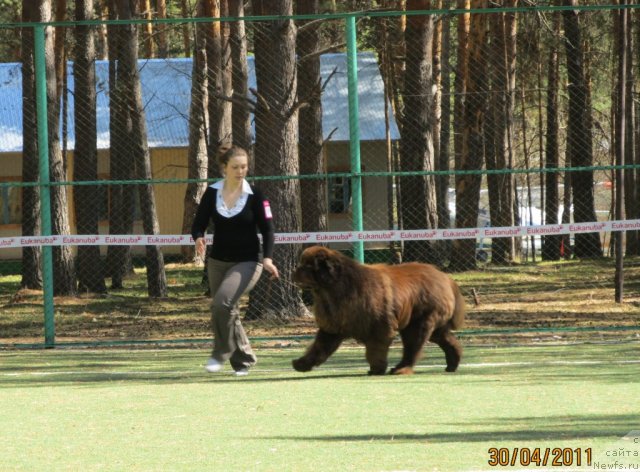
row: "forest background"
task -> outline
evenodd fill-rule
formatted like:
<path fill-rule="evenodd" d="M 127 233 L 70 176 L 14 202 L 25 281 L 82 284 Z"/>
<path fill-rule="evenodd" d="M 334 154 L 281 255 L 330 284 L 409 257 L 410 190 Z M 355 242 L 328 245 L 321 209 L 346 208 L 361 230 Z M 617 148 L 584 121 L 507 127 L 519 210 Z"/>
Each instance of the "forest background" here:
<path fill-rule="evenodd" d="M 393 229 L 474 228 L 479 224 L 481 192 L 487 192 L 489 226 L 508 227 L 527 224 L 522 209 L 539 208 L 544 225 L 638 218 L 638 164 L 640 149 L 637 90 L 640 55 L 640 9 L 624 0 L 616 2 L 463 0 L 452 2 L 418 0 L 323 2 L 209 0 L 1 1 L 0 62 L 21 62 L 23 90 L 23 161 L 20 191 L 21 235 L 40 235 L 41 210 L 39 180 L 33 24 L 52 23 L 45 33 L 51 207 L 53 234 L 70 234 L 70 205 L 77 234 L 99 234 L 97 153 L 95 60 L 109 60 L 110 124 L 108 224 L 111 234 L 133 234 L 134 206 L 139 205 L 144 234 L 159 234 L 153 178 L 138 65 L 143 59 L 189 57 L 193 60 L 191 105 L 188 111 L 189 128 L 188 173 L 183 212 L 185 234 L 206 183 L 218 177 L 215 156 L 221 144 L 233 143 L 252 149 L 255 176 L 261 177 L 274 208 L 278 233 L 320 232 L 328 230 L 330 179 L 326 172 L 327 130 L 322 130 L 322 95 L 326 84 L 320 79 L 319 62 L 323 54 L 347 51 L 349 19 L 356 19 L 357 50 L 375 52 L 389 108 L 399 127 L 400 139 L 388 142 L 387 172 L 381 181 L 390 190 L 389 205 L 381 211 Z M 542 237 L 539 247 L 516 237 L 492 238 L 488 263 L 495 267 L 511 267 L 530 260 L 532 251 L 542 261 L 601 259 L 617 255 L 632 258 L 639 254 L 638 234 L 636 230 L 606 234 L 592 232 Z M 98 293 L 121 289 L 134 267 L 129 246 L 110 246 L 102 258 L 99 246 L 53 247 L 54 293 L 58 296 Z M 433 263 L 458 273 L 479 269 L 477 239 L 410 241 L 389 244 L 388 262 L 419 260 Z M 269 310 L 284 319 L 294 319 L 308 312 L 298 288 L 286 283 L 263 286 L 248 313 L 264 312 L 266 296 Z M 68 176 L 61 114 L 66 98 L 67 60 L 74 64 L 75 139 L 73 175 Z M 154 300 L 168 297 L 164 254 L 160 246 L 145 246 L 147 295 Z M 32 290 L 42 289 L 41 247 L 25 247 L 22 254 L 20 288 Z M 286 280 L 302 247 L 298 244 L 278 244 L 276 256 Z M 607 189 L 607 216 L 598 215 L 598 185 Z M 248 89 L 247 56 L 255 58 L 256 89 Z M 183 247 L 183 262 L 194 262 L 192 247 Z M 352 175 L 350 185 L 367 176 Z M 73 203 L 67 196 L 73 186 Z"/>

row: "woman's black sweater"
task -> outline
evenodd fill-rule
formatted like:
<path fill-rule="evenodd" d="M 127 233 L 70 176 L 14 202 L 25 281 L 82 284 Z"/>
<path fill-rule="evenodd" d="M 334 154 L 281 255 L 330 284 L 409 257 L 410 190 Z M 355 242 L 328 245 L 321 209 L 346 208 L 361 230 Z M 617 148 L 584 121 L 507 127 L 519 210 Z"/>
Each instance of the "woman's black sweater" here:
<path fill-rule="evenodd" d="M 246 204 L 240 213 L 231 217 L 226 217 L 219 214 L 216 208 L 217 190 L 210 186 L 205 191 L 198 207 L 192 226 L 191 233 L 194 240 L 205 235 L 209 222 L 213 222 L 213 244 L 209 252 L 209 257 L 223 261 L 232 262 L 259 261 L 260 251 L 260 242 L 258 236 L 258 230 L 262 236 L 263 257 L 271 258 L 273 254 L 274 240 L 274 232 L 270 209 L 268 201 L 258 188 L 251 186 L 253 194 L 249 194 Z"/>

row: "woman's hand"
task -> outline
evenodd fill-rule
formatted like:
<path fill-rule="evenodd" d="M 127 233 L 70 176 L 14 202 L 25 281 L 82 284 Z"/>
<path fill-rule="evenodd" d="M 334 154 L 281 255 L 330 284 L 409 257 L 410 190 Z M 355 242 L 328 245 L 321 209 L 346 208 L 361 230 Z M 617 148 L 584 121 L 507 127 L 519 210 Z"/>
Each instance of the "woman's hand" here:
<path fill-rule="evenodd" d="M 195 249 L 196 253 L 199 257 L 204 258 L 206 250 L 206 241 L 204 237 L 201 237 L 196 239 L 195 244 Z"/>
<path fill-rule="evenodd" d="M 263 268 L 270 274 L 272 279 L 276 279 L 279 278 L 279 275 L 277 267 L 276 267 L 271 258 L 264 258 L 263 261 Z"/>

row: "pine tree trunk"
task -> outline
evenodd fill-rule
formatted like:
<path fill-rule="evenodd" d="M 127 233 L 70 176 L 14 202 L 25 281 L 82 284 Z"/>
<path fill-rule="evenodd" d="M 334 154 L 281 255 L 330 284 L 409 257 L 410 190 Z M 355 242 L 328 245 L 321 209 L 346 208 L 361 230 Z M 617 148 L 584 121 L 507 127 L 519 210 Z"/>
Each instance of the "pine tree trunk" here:
<path fill-rule="evenodd" d="M 634 138 L 632 146 L 633 158 L 633 163 L 636 165 L 640 164 L 640 105 L 638 105 L 636 100 L 629 100 L 634 103 L 629 105 L 634 106 L 633 116 L 634 116 L 632 133 Z M 640 27 L 636 26 L 640 24 L 640 9 L 636 9 L 630 19 L 630 24 L 635 24 L 635 34 L 631 41 L 632 45 L 630 54 L 631 62 L 635 58 L 636 64 L 640 64 Z M 640 170 L 636 169 L 631 174 L 631 179 L 630 186 L 636 189 L 637 195 L 636 199 L 640 197 Z M 638 232 L 637 254 L 640 254 L 640 232 Z M 640 217 L 640 202 L 637 202 L 636 218 Z M 631 74 L 636 73 L 631 66 L 629 69 Z M 633 80 L 630 84 L 634 84 Z"/>
<path fill-rule="evenodd" d="M 55 56 L 53 32 L 52 28 L 45 28 L 45 57 L 47 76 L 48 143 L 49 147 L 49 170 L 51 183 L 67 181 L 66 164 L 63 158 L 60 145 L 60 107 L 58 97 L 56 74 L 56 60 Z M 53 258 L 53 272 L 54 280 L 53 287 L 54 295 L 73 296 L 77 293 L 74 255 L 70 246 L 58 246 L 52 248 Z M 50 189 L 52 233 L 58 235 L 68 235 L 70 231 L 66 187 L 53 185 Z M 39 22 L 47 22 L 51 20 L 51 4 L 49 0 L 39 0 L 40 14 Z"/>
<path fill-rule="evenodd" d="M 485 129 L 486 137 L 486 150 L 487 169 L 512 170 L 510 141 L 513 131 L 513 96 L 515 85 L 515 22 L 512 14 L 496 13 L 491 15 L 491 50 L 497 52 L 494 60 L 490 61 L 491 79 L 490 109 Z M 514 174 L 489 174 L 487 178 L 489 191 L 491 224 L 496 227 L 514 226 Z M 511 264 L 515 257 L 515 238 L 493 238 L 491 244 L 491 262 L 497 264 Z M 510 7 L 517 6 L 517 2 L 512 1 Z"/>
<path fill-rule="evenodd" d="M 35 80 L 34 43 L 33 28 L 27 27 L 22 30 L 22 49 L 23 53 L 22 64 L 23 122 L 23 141 L 22 182 L 39 182 L 39 161 L 37 141 L 37 124 L 35 90 Z M 40 205 L 40 190 L 36 185 L 22 188 L 22 236 L 29 236 L 41 235 Z M 40 247 L 24 247 L 22 251 L 22 261 L 21 288 L 36 289 L 42 289 L 42 273 L 40 265 L 41 251 Z M 35 22 L 37 17 L 34 3 L 30 0 L 23 0 L 22 21 L 27 22 Z"/>
<path fill-rule="evenodd" d="M 550 169 L 559 167 L 559 117 L 558 112 L 559 74 L 558 49 L 553 43 L 549 54 L 548 65 L 547 96 L 546 113 L 547 117 L 545 155 L 545 168 Z M 558 224 L 559 201 L 558 172 L 545 172 L 545 205 L 544 212 L 546 225 L 553 225 Z M 552 235 L 543 237 L 542 256 L 543 260 L 559 260 L 562 240 L 561 235 Z M 560 23 L 558 15 L 553 13 L 554 30 L 558 35 Z M 566 187 L 565 192 L 570 191 Z"/>
<path fill-rule="evenodd" d="M 75 92 L 75 105 L 74 110 L 76 142 L 74 156 L 74 181 L 97 181 L 97 135 L 96 112 L 95 59 L 95 37 L 94 26 L 77 25 L 75 30 L 76 42 L 74 66 Z M 77 246 L 77 264 L 78 286 L 81 292 L 88 292 L 102 293 L 106 292 L 103 262 L 101 258 L 99 246 Z M 96 196 L 101 194 L 96 186 L 79 185 L 74 188 L 77 233 L 93 235 L 98 234 L 99 209 L 102 202 L 96 200 Z M 93 0 L 76 0 L 75 17 L 79 21 L 93 20 Z"/>
<path fill-rule="evenodd" d="M 247 52 L 247 40 L 244 20 L 230 23 L 230 44 L 231 52 L 233 101 L 232 110 L 232 129 L 233 143 L 245 149 L 251 154 L 252 143 L 251 128 L 251 119 L 248 100 L 248 75 Z M 229 6 L 229 16 L 239 18 L 244 16 L 243 0 L 228 0 Z"/>
<path fill-rule="evenodd" d="M 159 23 L 157 27 L 157 36 L 158 52 L 158 56 L 163 58 L 167 57 L 168 51 L 167 29 L 167 25 L 163 23 Z M 157 15 L 159 19 L 163 19 L 167 18 L 167 4 L 166 0 L 156 0 Z"/>
<path fill-rule="evenodd" d="M 634 68 L 631 66 L 634 55 L 634 50 L 637 46 L 633 36 L 632 20 L 633 16 L 629 11 L 629 19 L 625 33 L 627 36 L 627 55 L 630 64 L 626 69 L 627 74 L 626 85 L 626 101 L 625 160 L 624 164 L 630 166 L 634 165 L 638 161 L 637 150 L 637 138 L 635 131 L 637 124 L 637 116 L 635 107 L 632 99 L 635 85 Z M 626 219 L 637 219 L 639 215 L 638 189 L 636 185 L 636 179 L 637 169 L 624 169 L 625 211 Z M 640 236 L 638 230 L 625 232 L 626 240 L 625 254 L 628 256 L 634 256 L 640 254 Z M 615 55 L 620 58 L 620 53 Z"/>
<path fill-rule="evenodd" d="M 581 29 L 578 12 L 574 10 L 566 10 L 562 12 L 564 23 L 567 64 L 569 105 L 567 132 L 567 151 L 569 164 L 573 167 L 588 167 L 593 165 L 593 149 L 590 125 L 592 121 L 590 112 L 588 84 L 585 75 L 585 65 Z M 572 171 L 572 182 L 574 213 L 574 222 L 596 222 L 594 189 L 593 180 L 593 171 L 588 170 Z M 575 235 L 575 256 L 579 258 L 590 258 L 602 256 L 599 232 L 592 233 L 579 233 Z M 577 4 L 577 0 L 565 0 L 564 5 L 573 6 Z"/>
<path fill-rule="evenodd" d="M 405 21 L 406 17 L 403 16 L 399 17 L 380 17 L 380 30 L 379 35 L 380 39 L 377 43 L 377 48 L 380 65 L 380 70 L 385 86 L 388 99 L 399 127 L 401 125 L 402 120 L 401 91 L 401 85 L 404 78 L 405 62 L 397 59 L 405 56 L 405 50 L 404 33 L 406 25 Z M 405 8 L 405 0 L 383 0 L 380 7 L 384 9 L 399 11 Z"/>
<path fill-rule="evenodd" d="M 455 17 L 457 21 L 456 30 L 457 39 L 456 58 L 456 65 L 454 85 L 453 135 L 454 155 L 454 169 L 462 169 L 464 116 L 466 89 L 466 81 L 468 66 L 468 55 L 470 24 L 470 13 L 462 13 Z M 471 7 L 471 0 L 457 0 L 457 8 L 461 10 L 469 11 Z M 454 243 L 450 240 L 449 247 L 451 256 L 449 259 L 450 265 L 452 262 L 452 251 Z M 454 175 L 454 188 L 457 181 L 457 179 Z M 454 227 L 457 222 L 454 218 Z"/>
<path fill-rule="evenodd" d="M 97 58 L 100 60 L 108 60 L 108 28 L 106 24 L 102 24 L 97 26 Z M 112 0 L 98 0 L 98 5 L 97 10 L 99 18 L 109 18 L 109 5 Z"/>
<path fill-rule="evenodd" d="M 188 175 L 188 179 L 206 179 L 207 175 L 208 161 L 207 154 L 205 105 L 206 101 L 206 41 L 205 24 L 199 23 L 194 26 L 196 32 L 194 45 L 191 94 L 191 104 L 189 122 Z M 206 183 L 188 183 L 185 194 L 182 229 L 182 234 L 190 234 L 192 222 L 199 202 L 206 188 Z M 184 245 L 181 249 L 183 259 L 186 263 L 193 261 L 195 256 L 194 245 Z M 199 2 L 198 17 L 203 15 L 202 2 Z"/>
<path fill-rule="evenodd" d="M 142 94 L 140 77 L 137 65 L 138 57 L 137 27 L 132 24 L 125 27 L 120 60 L 121 66 L 121 76 L 125 90 L 125 105 L 126 113 L 130 115 L 127 121 L 131 123 L 130 133 L 127 140 L 135 169 L 135 178 L 141 180 L 148 180 L 152 179 L 150 154 L 147 141 L 147 133 L 144 109 L 142 103 Z M 167 285 L 162 251 L 159 246 L 153 245 L 145 246 L 146 256 L 147 284 L 148 295 L 153 298 L 167 297 Z M 152 184 L 143 184 L 138 186 L 140 204 L 144 233 L 150 235 L 159 235 L 159 226 L 157 215 L 154 190 Z M 129 0 L 120 0 L 118 11 L 121 20 L 133 20 L 135 11 L 131 10 Z"/>
<path fill-rule="evenodd" d="M 151 20 L 153 20 L 153 12 L 151 4 L 151 0 L 141 0 L 142 8 L 142 13 L 144 17 L 148 22 L 144 23 L 143 28 L 143 41 L 145 57 L 148 58 L 153 58 L 155 54 L 154 49 L 154 42 L 153 38 L 154 34 L 153 28 L 154 24 Z"/>
<path fill-rule="evenodd" d="M 185 57 L 191 57 L 191 28 L 196 25 L 184 22 L 181 27 L 183 42 L 183 48 Z M 189 18 L 191 14 L 190 0 L 180 0 L 180 10 L 183 18 Z"/>
<path fill-rule="evenodd" d="M 224 115 L 231 112 L 225 99 L 226 81 L 225 75 L 228 64 L 224 64 L 225 47 L 222 35 L 222 21 L 213 21 L 207 31 L 207 57 L 208 109 L 209 130 L 208 153 L 210 158 L 209 165 L 209 178 L 219 177 L 219 171 L 216 160 L 220 146 L 231 141 L 231 133 L 230 120 Z M 212 18 L 219 19 L 221 14 L 219 0 L 205 0 L 205 15 Z"/>
<path fill-rule="evenodd" d="M 255 23 L 255 62 L 257 91 L 260 96 L 255 114 L 256 124 L 256 137 L 255 150 L 256 174 L 289 176 L 299 174 L 298 147 L 298 114 L 296 110 L 295 93 L 297 89 L 296 70 L 296 29 L 292 20 L 283 18 L 279 20 Z M 276 244 L 274 259 L 279 268 L 281 276 L 280 281 L 274 283 L 263 278 L 252 294 L 247 316 L 253 318 L 270 314 L 278 318 L 291 319 L 307 313 L 296 287 L 284 281 L 290 280 L 298 258 L 298 249 L 296 245 Z M 301 227 L 300 186 L 297 180 L 288 179 L 276 182 L 265 182 L 261 184 L 274 209 L 275 232 L 299 232 Z M 254 14 L 287 16 L 292 14 L 292 0 L 255 0 L 253 4 Z M 261 300 L 264 306 L 257 306 L 257 300 Z"/>
<path fill-rule="evenodd" d="M 451 57 L 451 36 L 450 19 L 443 18 L 441 59 L 441 74 L 442 78 L 441 87 L 442 92 L 441 97 L 441 117 L 438 159 L 437 164 L 437 170 L 442 171 L 450 171 L 450 156 L 451 148 L 450 144 L 451 134 L 451 67 L 450 63 Z M 449 228 L 450 224 L 450 218 L 448 194 L 451 179 L 449 175 L 443 175 L 436 178 L 438 217 L 438 228 Z"/>
<path fill-rule="evenodd" d="M 233 142 L 232 131 L 232 103 L 230 100 L 233 94 L 233 80 L 232 76 L 233 70 L 231 51 L 230 28 L 230 22 L 224 20 L 220 26 L 221 55 L 220 59 L 221 85 L 221 93 L 224 98 L 221 102 L 221 107 L 222 111 L 220 125 L 220 138 L 225 142 Z M 220 7 L 221 17 L 225 18 L 229 16 L 229 9 L 228 0 L 220 0 Z"/>
<path fill-rule="evenodd" d="M 486 30 L 487 14 L 471 13 L 470 22 L 466 74 L 464 78 L 466 99 L 463 113 L 461 150 L 460 160 L 456 162 L 457 170 L 477 172 L 482 170 L 484 158 L 484 132 L 483 125 L 485 120 L 487 95 L 487 78 L 482 72 L 486 66 Z M 482 176 L 478 174 L 461 174 L 456 176 L 456 228 L 476 228 L 478 223 L 480 192 Z M 456 271 L 469 270 L 476 268 L 476 238 L 471 239 L 458 239 L 453 241 L 451 268 Z M 470 6 L 475 9 L 487 7 L 487 0 L 473 0 Z"/>
<path fill-rule="evenodd" d="M 503 73 L 505 79 L 504 108 L 503 114 L 504 143 L 505 151 L 500 154 L 500 163 L 502 168 L 510 170 L 514 169 L 515 125 L 516 78 L 517 31 L 517 14 L 512 12 L 506 12 L 504 16 L 503 38 L 505 47 Z M 500 185 L 506 196 L 502 201 L 503 207 L 501 214 L 501 226 L 512 226 L 516 224 L 517 210 L 514 203 L 517 197 L 516 192 L 516 183 L 514 174 L 501 174 Z M 521 249 L 514 238 L 505 238 L 505 263 L 512 263 L 515 259 L 516 255 Z M 510 0 L 505 3 L 505 7 L 518 8 L 518 0 Z"/>
<path fill-rule="evenodd" d="M 439 170 L 441 128 L 443 91 L 442 83 L 443 79 L 442 74 L 443 24 L 447 21 L 441 18 L 434 19 L 434 28 L 432 44 L 432 68 L 433 98 L 432 102 L 433 126 L 433 133 L 434 169 Z M 436 218 L 439 218 L 441 208 L 439 200 L 440 194 L 439 182 L 441 176 L 434 176 L 434 181 L 436 200 Z M 439 10 L 443 9 L 442 0 L 436 0 L 430 7 Z M 440 227 L 439 221 L 437 226 Z"/>
<path fill-rule="evenodd" d="M 122 46 L 125 26 L 108 25 L 108 48 L 111 54 L 109 65 L 110 142 L 110 179 L 116 181 L 130 180 L 134 178 L 134 169 L 130 162 L 128 142 L 128 133 L 131 128 L 130 117 L 127 112 L 125 99 L 126 87 L 120 76 L 119 71 L 121 66 L 119 58 L 122 53 Z M 133 230 L 133 219 L 135 212 L 135 197 L 133 185 L 117 184 L 111 184 L 109 190 L 109 232 L 113 235 L 131 234 Z M 107 253 L 107 273 L 112 279 L 111 287 L 115 289 L 122 289 L 124 278 L 132 273 L 131 246 L 108 246 Z M 117 0 L 110 0 L 109 19 L 114 20 L 118 19 L 118 13 Z"/>
<path fill-rule="evenodd" d="M 300 21 L 297 39 L 297 47 L 298 63 L 297 67 L 298 87 L 298 100 L 305 102 L 307 106 L 301 109 L 299 113 L 299 142 L 300 172 L 304 175 L 311 175 L 322 174 L 326 172 L 325 162 L 323 156 L 323 143 L 320 58 L 316 51 L 320 50 L 318 31 L 319 23 L 313 23 L 309 26 L 305 26 L 306 21 Z M 327 182 L 322 179 L 306 179 L 301 181 L 302 231 L 307 232 L 327 231 L 328 225 Z M 313 14 L 319 12 L 319 0 L 297 3 L 297 14 Z"/>
<path fill-rule="evenodd" d="M 403 95 L 405 106 L 400 147 L 401 171 L 435 171 L 433 101 L 433 76 L 432 61 L 434 24 L 432 15 L 419 16 L 408 16 L 405 33 L 406 55 L 406 65 L 405 82 Z M 404 229 L 437 228 L 437 214 L 435 178 L 431 175 L 425 176 L 406 176 L 402 178 L 402 192 L 401 201 Z M 433 263 L 439 263 L 433 243 L 429 241 L 407 241 L 405 245 L 403 261 L 423 261 Z M 427 0 L 408 0 L 407 11 L 416 10 L 427 10 L 431 8 L 431 2 Z"/>
<path fill-rule="evenodd" d="M 397 17 L 379 18 L 377 24 L 377 36 L 376 47 L 380 72 L 384 83 L 385 101 L 384 113 L 385 119 L 385 133 L 387 157 L 386 170 L 391 173 L 400 169 L 399 158 L 396 146 L 392 143 L 390 125 L 393 116 L 400 130 L 402 119 L 401 94 L 400 84 L 404 76 L 405 61 L 396 60 L 397 57 L 404 57 L 405 53 L 404 31 L 406 17 Z M 400 201 L 400 179 L 395 176 L 390 176 L 386 179 L 387 195 L 387 222 L 388 228 L 402 227 L 402 215 L 401 208 L 395 203 Z M 406 8 L 405 0 L 384 0 L 379 4 L 382 9 L 401 10 Z M 388 245 L 393 257 L 392 262 L 401 262 L 401 251 L 397 251 L 399 246 L 396 242 L 390 241 Z"/>

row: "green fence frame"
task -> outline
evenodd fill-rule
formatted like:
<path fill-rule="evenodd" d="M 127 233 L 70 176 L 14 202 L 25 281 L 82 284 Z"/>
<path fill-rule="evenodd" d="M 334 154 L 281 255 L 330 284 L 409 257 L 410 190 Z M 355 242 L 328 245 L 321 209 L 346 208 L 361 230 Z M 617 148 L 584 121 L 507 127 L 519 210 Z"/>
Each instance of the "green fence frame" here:
<path fill-rule="evenodd" d="M 40 196 L 41 204 L 42 236 L 52 235 L 50 195 L 49 159 L 48 152 L 48 133 L 46 75 L 45 66 L 45 25 L 39 25 L 34 28 L 34 44 L 36 79 L 36 95 L 39 159 Z M 45 341 L 45 347 L 53 347 L 55 343 L 55 326 L 54 313 L 52 246 L 43 246 L 43 282 Z"/>
<path fill-rule="evenodd" d="M 458 9 L 441 9 L 414 11 L 374 11 L 337 14 L 292 15 L 286 18 L 303 20 L 340 19 L 345 21 L 347 37 L 349 115 L 351 171 L 340 175 L 351 178 L 353 205 L 353 231 L 363 231 L 362 200 L 362 177 L 370 176 L 434 175 L 476 173 L 488 174 L 495 173 L 532 173 L 582 170 L 586 168 L 528 169 L 467 171 L 381 172 L 361 172 L 360 143 L 357 86 L 357 45 L 356 18 L 390 17 L 432 14 L 441 15 L 446 14 L 453 15 L 465 13 L 496 13 L 500 12 L 525 13 L 540 11 L 558 11 L 569 10 L 586 11 L 627 9 L 631 10 L 640 9 L 640 4 L 624 5 L 610 4 L 605 5 L 553 6 L 539 6 L 464 10 Z M 269 21 L 284 18 L 276 16 L 248 16 L 241 18 L 189 18 L 118 20 L 96 20 L 76 22 L 21 23 L 2 24 L 0 27 L 17 28 L 34 28 L 34 44 L 40 180 L 36 185 L 40 188 L 42 236 L 52 235 L 50 204 L 51 185 L 89 185 L 105 182 L 61 182 L 51 183 L 49 178 L 46 79 L 45 62 L 45 28 L 55 26 L 142 24 L 151 23 L 160 24 L 197 23 L 217 21 L 228 22 L 240 20 L 247 21 Z M 52 247 L 46 245 L 42 247 L 43 255 L 44 320 L 45 332 L 44 348 L 55 347 L 55 319 L 54 315 Z M 190 183 L 192 179 L 166 179 L 146 181 L 134 180 L 110 183 L 128 184 L 151 183 Z M 640 168 L 640 165 L 592 166 L 586 170 L 612 170 Z M 353 243 L 354 258 L 364 261 L 363 241 Z M 262 177 L 259 179 L 320 178 L 325 176 L 298 176 Z M 22 186 L 35 185 L 22 183 Z"/>

